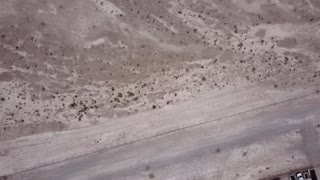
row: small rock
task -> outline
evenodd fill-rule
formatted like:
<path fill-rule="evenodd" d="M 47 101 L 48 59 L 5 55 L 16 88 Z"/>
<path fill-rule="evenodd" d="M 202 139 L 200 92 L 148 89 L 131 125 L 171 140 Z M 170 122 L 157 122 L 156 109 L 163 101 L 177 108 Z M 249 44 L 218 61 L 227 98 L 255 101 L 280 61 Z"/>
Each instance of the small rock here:
<path fill-rule="evenodd" d="M 114 101 L 120 103 L 120 100 L 118 98 L 114 98 Z"/>
<path fill-rule="evenodd" d="M 152 179 L 155 177 L 152 173 L 150 175 L 149 173 L 149 178 Z"/>
<path fill-rule="evenodd" d="M 247 150 L 246 149 L 244 150 L 243 151 L 242 155 L 245 156 L 247 155 Z"/>
<path fill-rule="evenodd" d="M 151 168 L 148 164 L 145 168 L 146 171 L 149 171 Z"/>
<path fill-rule="evenodd" d="M 130 91 L 127 92 L 129 97 L 134 96 L 134 93 Z"/>

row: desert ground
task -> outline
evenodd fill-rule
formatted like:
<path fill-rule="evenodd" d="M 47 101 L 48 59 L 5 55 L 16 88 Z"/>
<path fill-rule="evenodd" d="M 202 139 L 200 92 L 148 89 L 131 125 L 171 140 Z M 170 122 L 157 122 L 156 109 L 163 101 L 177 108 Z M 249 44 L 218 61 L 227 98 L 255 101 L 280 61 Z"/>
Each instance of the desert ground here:
<path fill-rule="evenodd" d="M 253 180 L 262 179 L 304 168 L 320 166 L 320 18 L 320 0 L 156 0 L 47 0 L 0 0 L 0 180 L 15 179 L 189 179 Z"/>

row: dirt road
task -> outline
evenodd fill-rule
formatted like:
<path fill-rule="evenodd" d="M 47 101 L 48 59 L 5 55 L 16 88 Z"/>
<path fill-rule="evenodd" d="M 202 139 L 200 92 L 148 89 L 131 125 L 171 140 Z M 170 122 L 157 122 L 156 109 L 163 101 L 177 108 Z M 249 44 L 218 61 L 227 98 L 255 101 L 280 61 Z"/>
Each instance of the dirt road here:
<path fill-rule="evenodd" d="M 95 131 L 87 128 L 73 132 L 59 133 L 22 138 L 0 146 L 0 150 L 8 153 L 0 159 L 1 171 L 10 174 L 15 174 L 12 178 L 42 179 L 46 177 L 58 179 L 147 179 L 154 176 L 158 179 L 207 179 L 255 179 L 277 174 L 281 174 L 290 170 L 312 165 L 319 165 L 319 116 L 320 100 L 319 95 L 307 95 L 304 91 L 292 93 L 270 92 L 270 96 L 279 98 L 260 104 L 260 108 L 255 104 L 249 104 L 239 107 L 238 103 L 242 104 L 246 101 L 252 102 L 256 98 L 268 99 L 268 94 L 255 96 L 254 92 L 260 91 L 254 88 L 245 92 L 252 94 L 250 98 L 239 93 L 237 97 L 231 94 L 224 96 L 204 97 L 190 104 L 183 103 L 177 106 L 148 114 L 139 114 L 135 117 L 128 120 L 120 119 L 118 123 L 113 122 L 112 129 L 108 130 L 108 125 L 96 127 Z M 223 100 L 235 98 L 233 105 L 224 105 Z M 163 119 L 170 118 L 171 124 L 161 123 L 157 118 Z M 215 107 L 214 99 L 223 103 Z M 90 153 L 89 155 L 73 159 L 72 157 L 81 156 Z M 31 171 L 25 170 L 39 168 Z M 177 126 L 173 126 L 176 121 Z"/>
<path fill-rule="evenodd" d="M 285 90 L 290 91 L 297 88 L 319 91 L 320 77 L 319 53 L 320 35 L 319 20 L 320 4 L 314 0 L 296 0 L 290 1 L 282 0 L 266 1 L 202 0 L 195 3 L 191 0 L 171 1 L 145 0 L 116 1 L 86 0 L 50 1 L 45 2 L 38 0 L 8 0 L 0 2 L 0 104 L 0 140 L 8 140 L 23 136 L 74 129 L 91 126 L 121 117 L 130 116 L 137 113 L 161 108 L 195 98 L 205 93 L 226 90 L 231 87 L 242 88 L 248 86 L 256 86 L 271 90 Z"/>

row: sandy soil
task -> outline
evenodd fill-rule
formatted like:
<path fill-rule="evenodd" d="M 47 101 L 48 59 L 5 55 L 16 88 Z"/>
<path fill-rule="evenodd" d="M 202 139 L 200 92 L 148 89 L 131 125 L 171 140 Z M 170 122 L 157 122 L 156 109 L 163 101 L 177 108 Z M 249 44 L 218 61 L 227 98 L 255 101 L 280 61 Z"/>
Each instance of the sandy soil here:
<path fill-rule="evenodd" d="M 319 100 L 320 84 L 320 2 L 316 0 L 200 0 L 196 1 L 186 0 L 57 0 L 53 1 L 31 0 L 0 0 L 0 179 L 77 179 L 180 179 L 233 179 L 254 180 L 286 173 L 293 169 L 320 165 L 319 147 L 320 141 Z"/>
<path fill-rule="evenodd" d="M 101 123 L 112 119 L 159 108 L 197 97 L 206 92 L 251 86 L 259 86 L 267 89 L 279 89 L 287 91 L 297 88 L 319 91 L 320 75 L 320 22 L 320 3 L 315 0 L 304 0 L 240 1 L 202 0 L 194 2 L 189 0 L 167 1 L 141 0 L 118 1 L 86 0 L 49 1 L 31 0 L 20 1 L 16 0 L 1 0 L 0 5 L 0 78 L 0 139 L 4 140 L 37 133 L 75 129 Z"/>

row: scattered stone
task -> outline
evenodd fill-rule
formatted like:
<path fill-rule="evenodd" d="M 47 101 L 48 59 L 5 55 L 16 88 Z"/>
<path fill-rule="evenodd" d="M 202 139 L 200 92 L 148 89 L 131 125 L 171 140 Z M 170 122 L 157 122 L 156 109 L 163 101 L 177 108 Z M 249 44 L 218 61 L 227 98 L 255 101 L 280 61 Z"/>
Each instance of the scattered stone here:
<path fill-rule="evenodd" d="M 115 100 L 113 101 L 120 103 L 120 101 L 117 97 L 113 99 Z"/>
<path fill-rule="evenodd" d="M 129 97 L 134 96 L 134 93 L 130 91 L 127 92 Z"/>
<path fill-rule="evenodd" d="M 150 173 L 152 174 L 149 174 L 149 178 L 152 179 L 155 177 L 154 174 Z"/>
<path fill-rule="evenodd" d="M 240 50 L 243 46 L 243 43 L 241 42 L 237 45 L 239 48 Z"/>
<path fill-rule="evenodd" d="M 69 107 L 74 108 L 78 105 L 74 102 L 70 104 Z"/>

